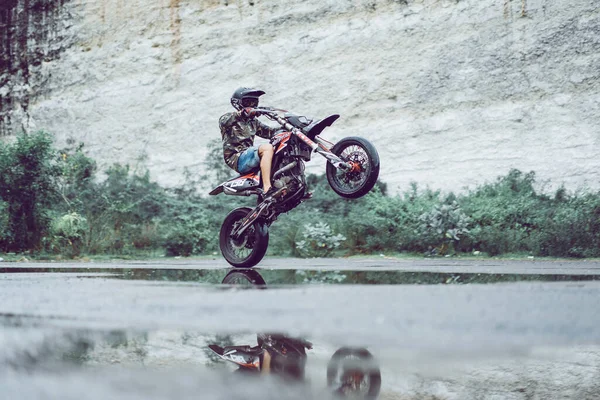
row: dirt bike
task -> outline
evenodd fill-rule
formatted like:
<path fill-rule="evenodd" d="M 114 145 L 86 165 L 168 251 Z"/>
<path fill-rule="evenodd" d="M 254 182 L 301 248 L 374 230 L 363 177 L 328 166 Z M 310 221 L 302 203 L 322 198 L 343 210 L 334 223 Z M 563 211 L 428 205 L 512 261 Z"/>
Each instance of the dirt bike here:
<path fill-rule="evenodd" d="M 258 346 L 229 346 L 223 347 L 213 344 L 207 346 L 222 359 L 233 363 L 238 366 L 236 373 L 249 376 L 260 375 L 263 370 L 265 352 L 268 351 L 270 356 L 269 372 L 285 379 L 295 381 L 304 381 L 307 356 L 306 351 L 312 349 L 312 343 L 300 338 L 294 338 L 279 334 L 257 334 Z M 381 375 L 379 367 L 370 352 L 364 348 L 342 347 L 336 351 L 330 359 L 327 366 L 327 387 L 336 395 L 344 397 L 373 400 L 378 397 L 381 385 Z M 250 286 L 260 289 L 266 289 L 266 283 L 262 276 L 255 270 L 231 270 L 223 280 L 222 284 L 241 286 Z"/>
<path fill-rule="evenodd" d="M 312 153 L 318 153 L 327 160 L 326 175 L 330 187 L 339 195 L 346 198 L 358 198 L 366 194 L 374 187 L 379 175 L 380 164 L 377 150 L 369 141 L 360 137 L 347 137 L 334 144 L 320 137 L 321 132 L 337 120 L 339 115 L 332 115 L 317 121 L 283 110 L 266 107 L 253 110 L 254 115 L 262 115 L 277 123 L 282 127 L 269 141 L 275 147 L 271 173 L 273 186 L 276 190 L 273 195 L 261 201 L 260 196 L 257 206 L 253 208 L 245 207 L 235 209 L 227 215 L 221 227 L 219 241 L 221 251 L 225 259 L 234 267 L 243 268 L 253 267 L 261 261 L 267 250 L 269 238 L 268 229 L 281 213 L 285 213 L 296 207 L 311 196 L 306 184 L 304 163 L 311 160 Z M 215 195 L 222 193 L 228 195 L 242 196 L 261 195 L 262 186 L 259 168 L 249 173 L 235 177 L 217 186 L 208 194 Z"/>

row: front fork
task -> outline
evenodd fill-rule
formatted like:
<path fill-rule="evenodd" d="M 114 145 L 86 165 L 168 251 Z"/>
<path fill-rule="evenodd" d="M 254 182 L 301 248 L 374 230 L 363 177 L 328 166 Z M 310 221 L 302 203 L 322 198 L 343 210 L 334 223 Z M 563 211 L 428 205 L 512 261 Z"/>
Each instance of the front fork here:
<path fill-rule="evenodd" d="M 325 140 L 318 137 L 318 135 L 315 139 L 317 142 L 313 141 L 297 129 L 293 129 L 292 132 L 294 134 L 314 151 L 322 156 L 335 167 L 342 170 L 347 171 L 352 170 L 352 164 L 344 161 L 336 155 L 331 152 L 325 144 L 328 144 Z"/>
<path fill-rule="evenodd" d="M 333 166 L 344 171 L 348 171 L 352 169 L 352 164 L 346 162 L 334 154 L 330 151 L 326 149 L 320 147 L 315 150 L 315 152 L 321 155 L 327 159 Z"/>

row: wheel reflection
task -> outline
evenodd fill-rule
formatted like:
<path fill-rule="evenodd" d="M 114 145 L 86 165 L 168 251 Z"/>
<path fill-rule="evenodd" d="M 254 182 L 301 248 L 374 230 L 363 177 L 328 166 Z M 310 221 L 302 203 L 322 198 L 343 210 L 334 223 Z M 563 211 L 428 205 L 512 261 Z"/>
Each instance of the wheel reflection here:
<path fill-rule="evenodd" d="M 221 283 L 228 285 L 232 285 L 246 287 L 257 287 L 262 289 L 266 288 L 266 282 L 262 276 L 256 270 L 250 269 L 245 270 L 239 269 L 233 269 L 224 277 Z"/>

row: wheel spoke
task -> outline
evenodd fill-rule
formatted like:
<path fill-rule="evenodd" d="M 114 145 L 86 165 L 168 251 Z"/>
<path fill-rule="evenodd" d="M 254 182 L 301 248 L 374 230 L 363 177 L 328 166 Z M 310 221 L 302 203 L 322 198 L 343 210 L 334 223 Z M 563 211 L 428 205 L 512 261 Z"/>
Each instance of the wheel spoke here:
<path fill-rule="evenodd" d="M 230 237 L 227 243 L 229 252 L 236 258 L 240 261 L 244 260 L 250 256 L 253 250 L 254 240 L 255 231 L 253 227 L 249 227 L 243 234 L 243 236 L 237 240 Z M 238 224 L 237 223 L 233 225 L 235 228 Z"/>
<path fill-rule="evenodd" d="M 369 156 L 365 149 L 361 146 L 355 145 L 351 145 L 341 150 L 340 157 L 345 161 L 354 163 L 359 166 L 359 171 L 349 171 L 337 170 L 334 177 L 339 185 L 350 190 L 362 186 L 369 176 L 370 170 Z"/>

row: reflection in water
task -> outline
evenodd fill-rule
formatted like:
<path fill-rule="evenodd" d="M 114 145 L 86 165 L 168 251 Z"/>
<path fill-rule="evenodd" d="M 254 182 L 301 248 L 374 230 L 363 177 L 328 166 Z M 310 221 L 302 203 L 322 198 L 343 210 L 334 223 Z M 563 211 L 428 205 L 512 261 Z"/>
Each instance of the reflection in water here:
<path fill-rule="evenodd" d="M 536 281 L 547 282 L 600 281 L 600 275 L 552 274 L 508 274 L 486 273 L 454 273 L 421 271 L 341 270 L 274 269 L 239 269 L 231 271 L 224 269 L 185 269 L 117 268 L 17 268 L 0 268 L 0 273 L 68 273 L 87 278 L 119 279 L 134 280 L 195 282 L 214 285 L 222 282 L 223 274 L 237 275 L 231 279 L 237 279 L 248 280 L 239 276 L 240 271 L 245 271 L 249 274 L 260 271 L 259 275 L 271 285 L 334 284 L 349 284 L 376 285 L 380 284 L 393 285 L 403 284 L 407 285 L 464 284 L 490 284 L 506 282 Z M 231 284 L 237 283 L 231 280 Z M 259 284 L 259 280 L 254 283 Z"/>
<path fill-rule="evenodd" d="M 261 287 L 266 286 L 266 283 L 262 275 L 255 270 L 249 269 L 244 270 L 240 269 L 232 269 L 223 279 L 221 283 L 224 284 L 240 286 Z"/>
<path fill-rule="evenodd" d="M 237 365 L 237 374 L 254 375 L 275 375 L 287 381 L 303 381 L 305 376 L 305 369 L 307 357 L 307 350 L 313 349 L 313 344 L 303 338 L 292 337 L 286 334 L 276 333 L 257 333 L 257 346 L 245 345 L 231 345 L 223 346 L 218 343 L 213 343 L 208 346 L 219 358 Z M 364 348 L 356 348 L 344 347 L 337 350 L 332 356 L 327 365 L 327 384 L 332 394 L 359 399 L 374 399 L 378 397 L 381 385 L 381 374 L 378 366 L 370 352 Z M 222 279 L 222 284 L 246 287 L 266 288 L 265 280 L 258 271 L 249 269 L 233 269 Z"/>
<path fill-rule="evenodd" d="M 125 318 L 136 317 L 117 307 L 103 318 L 114 318 L 115 324 L 96 324 L 95 314 L 85 315 L 69 311 L 61 292 L 53 299 L 51 292 L 22 291 L 31 303 L 42 297 L 52 300 L 56 307 L 43 312 L 23 303 L 11 304 L 10 296 L 4 296 L 0 313 L 0 399 L 77 398 L 120 399 L 143 398 L 147 400 L 168 398 L 187 399 L 328 399 L 334 391 L 352 391 L 366 397 L 377 384 L 377 364 L 360 348 L 338 348 L 341 342 L 331 338 L 322 326 L 299 326 L 314 344 L 314 349 L 294 350 L 295 334 L 256 334 L 261 328 L 241 332 L 233 329 L 190 328 L 182 318 L 160 320 L 162 314 L 157 313 L 157 328 L 146 331 L 107 329 L 133 325 L 120 323 Z M 534 347 L 526 354 L 489 355 L 484 351 L 470 358 L 450 346 L 440 346 L 448 352 L 431 354 L 410 349 L 428 329 L 436 330 L 435 339 L 445 342 L 443 320 L 454 328 L 468 320 L 439 317 L 440 325 L 423 324 L 417 316 L 394 328 L 399 337 L 392 345 L 371 343 L 369 348 L 377 358 L 384 377 L 381 399 L 411 399 L 553 398 L 600 399 L 600 352 L 592 324 L 575 327 L 572 332 L 591 330 L 581 346 Z M 84 296 L 90 295 L 101 284 L 111 288 L 142 287 L 135 296 L 123 297 L 124 301 L 135 301 L 161 293 L 153 307 L 181 292 L 175 301 L 185 302 L 190 291 L 195 294 L 209 292 L 224 303 L 222 308 L 199 307 L 204 297 L 193 297 L 192 308 L 197 306 L 212 319 L 230 321 L 231 298 L 262 298 L 266 295 L 279 299 L 290 293 L 305 292 L 298 288 L 270 290 L 284 284 L 334 283 L 390 284 L 414 281 L 421 283 L 490 283 L 492 279 L 511 280 L 511 275 L 436 274 L 383 271 L 201 270 L 95 269 L 6 269 L 2 272 L 47 272 L 120 274 L 100 277 L 106 281 L 70 279 L 69 289 L 85 286 Z M 499 325 L 500 317 L 480 314 L 505 335 L 531 335 L 542 340 L 564 326 L 542 321 L 529 324 Z M 245 345 L 238 353 L 257 351 L 260 356 L 255 378 L 231 374 L 233 364 L 223 360 L 234 345 Z M 369 293 L 391 289 L 393 295 L 407 291 L 468 293 L 469 287 L 370 288 L 329 286 L 306 292 L 347 293 L 368 289 Z M 209 290 L 199 285 L 155 284 L 115 281 L 114 278 L 159 281 L 188 281 L 206 284 L 262 288 L 267 291 Z M 579 304 L 590 305 L 587 301 L 571 301 L 598 287 L 592 283 L 555 291 L 576 312 Z M 579 277 L 560 275 L 520 276 L 524 279 L 575 280 Z M 313 309 L 298 309 L 297 303 L 282 303 L 296 308 L 273 307 L 279 314 L 309 312 Z M 493 313 L 502 312 L 504 297 L 485 303 Z M 268 372 L 287 379 L 263 378 L 265 353 L 270 355 Z M 19 286 L 25 279 L 40 280 L 39 276 L 16 280 L 7 275 L 6 286 Z M 328 321 L 350 320 L 349 314 L 324 314 Z M 416 323 L 415 337 L 401 334 L 401 329 L 409 328 Z M 486 335 L 467 327 L 464 331 L 469 338 Z M 508 285 L 508 296 L 522 289 L 516 285 Z M 291 384 L 303 375 L 310 384 Z M 131 309 L 135 313 L 149 312 L 146 307 Z M 474 287 L 490 294 L 493 287 Z M 456 306 L 457 313 L 474 312 Z M 250 307 L 247 318 L 252 319 L 255 308 Z M 52 281 L 68 277 L 52 274 Z M 152 291 L 158 287 L 169 287 L 169 291 Z M 179 312 L 174 306 L 163 313 Z M 440 303 L 446 298 L 438 297 L 431 300 Z M 547 288 L 551 285 L 521 285 Z M 491 349 L 496 343 L 491 339 L 487 340 Z M 297 331 L 285 324 L 287 332 Z M 373 332 L 384 328 L 374 325 Z"/>
<path fill-rule="evenodd" d="M 0 314 L 0 353 L 0 375 L 8 369 L 14 372 L 23 371 L 30 373 L 51 373 L 81 370 L 86 372 L 90 367 L 105 368 L 116 365 L 129 368 L 164 368 L 175 369 L 181 366 L 210 369 L 216 371 L 223 366 L 223 359 L 238 366 L 234 377 L 262 376 L 261 381 L 268 375 L 285 384 L 285 390 L 289 391 L 289 385 L 300 383 L 308 387 L 306 375 L 307 359 L 311 357 L 313 344 L 303 338 L 295 337 L 284 333 L 232 334 L 226 333 L 208 334 L 190 331 L 151 331 L 72 329 L 59 329 L 44 325 L 51 321 L 32 316 Z M 327 382 L 327 395 L 320 394 L 317 398 L 328 398 L 335 394 L 350 395 L 354 398 L 373 399 L 378 397 L 381 384 L 380 370 L 369 351 L 362 348 L 339 348 L 323 345 L 319 351 L 327 350 L 328 355 L 320 354 L 318 358 L 328 357 L 326 368 L 321 367 L 318 373 L 320 380 Z M 256 270 L 230 270 L 219 283 L 230 286 L 266 289 L 266 279 Z M 289 398 L 311 398 L 303 395 Z M 236 378 L 235 383 L 243 385 L 244 381 L 239 382 Z"/>

